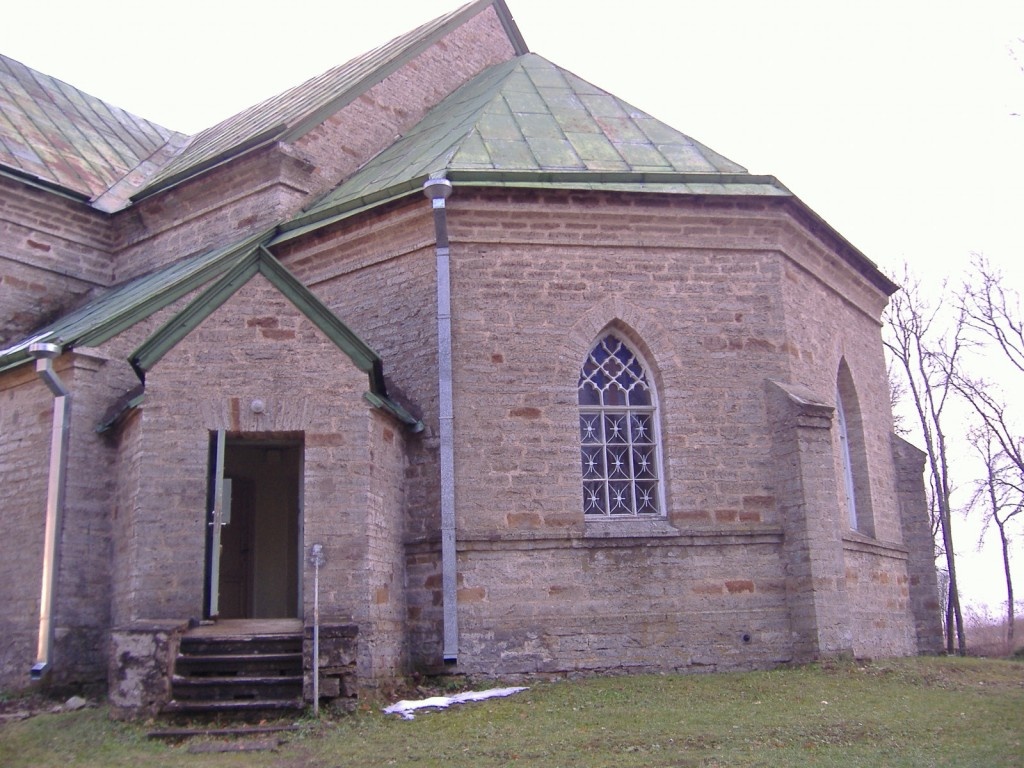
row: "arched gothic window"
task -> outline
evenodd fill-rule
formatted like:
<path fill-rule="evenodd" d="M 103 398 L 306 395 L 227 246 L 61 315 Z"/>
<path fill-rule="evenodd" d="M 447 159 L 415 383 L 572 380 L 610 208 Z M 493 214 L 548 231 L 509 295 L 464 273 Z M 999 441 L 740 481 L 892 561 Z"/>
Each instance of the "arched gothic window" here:
<path fill-rule="evenodd" d="M 842 467 L 848 520 L 851 529 L 856 530 L 858 526 L 858 521 L 856 501 L 856 491 L 853 478 L 853 471 L 851 451 L 842 393 L 837 389 L 836 401 L 837 405 L 837 422 L 840 445 L 840 455 Z"/>
<path fill-rule="evenodd" d="M 578 394 L 583 486 L 583 507 L 586 516 L 653 516 L 663 514 L 659 468 L 659 436 L 656 415 L 656 399 L 643 365 L 635 352 L 615 334 L 609 333 L 601 338 L 592 349 L 582 367 L 578 384 Z"/>
<path fill-rule="evenodd" d="M 836 391 L 836 417 L 841 465 L 848 520 L 851 529 L 870 536 L 874 536 L 866 446 L 863 429 L 863 419 L 852 375 L 846 360 L 842 359 L 839 366 Z"/>

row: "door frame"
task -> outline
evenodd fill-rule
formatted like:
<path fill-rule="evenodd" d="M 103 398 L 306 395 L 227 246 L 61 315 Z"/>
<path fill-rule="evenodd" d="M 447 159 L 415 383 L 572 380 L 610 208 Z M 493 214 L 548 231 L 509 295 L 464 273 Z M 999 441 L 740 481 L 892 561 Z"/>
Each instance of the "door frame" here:
<path fill-rule="evenodd" d="M 304 490 L 305 432 L 256 432 L 232 433 L 219 429 L 210 432 L 207 489 L 207 511 L 205 517 L 205 541 L 203 607 L 203 618 L 216 621 L 219 613 L 223 526 L 230 520 L 231 480 L 224 477 L 226 460 L 233 445 L 267 448 L 278 447 L 294 454 L 296 477 L 294 520 L 287 525 L 294 525 L 295 535 L 294 572 L 286 576 L 295 580 L 295 603 L 294 618 L 302 618 L 304 614 Z"/>

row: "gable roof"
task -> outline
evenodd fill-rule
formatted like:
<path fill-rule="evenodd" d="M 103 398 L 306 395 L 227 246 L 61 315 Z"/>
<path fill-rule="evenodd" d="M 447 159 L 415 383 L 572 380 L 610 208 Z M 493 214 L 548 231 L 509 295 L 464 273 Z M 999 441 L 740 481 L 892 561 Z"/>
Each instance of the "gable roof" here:
<path fill-rule="evenodd" d="M 380 376 L 380 357 L 352 332 L 269 252 L 261 242 L 243 250 L 215 283 L 167 322 L 134 352 L 129 359 L 141 378 L 169 351 L 257 274 L 263 275 L 347 355 L 358 368 L 374 378 Z"/>
<path fill-rule="evenodd" d="M 59 80 L 36 71 L 13 59 L 0 54 L 0 165 L 16 175 L 58 190 L 84 201 L 98 201 L 103 197 L 123 198 L 122 203 L 104 201 L 99 207 L 104 210 L 122 205 L 128 194 L 115 189 L 128 177 L 136 185 L 162 165 L 183 143 L 186 137 L 111 105 Z"/>
<path fill-rule="evenodd" d="M 443 37 L 489 7 L 494 7 L 517 55 L 527 51 L 525 43 L 503 0 L 475 0 L 466 5 L 425 24 L 337 67 L 247 109 L 196 135 L 182 152 L 162 169 L 133 199 L 144 197 L 243 152 L 271 142 L 296 140 L 366 91 L 392 74 Z"/>
<path fill-rule="evenodd" d="M 475 0 L 352 60 L 247 109 L 191 137 L 168 129 L 129 113 L 0 54 L 0 172 L 5 171 L 84 201 L 102 211 L 111 212 L 253 149 L 274 142 L 296 140 L 461 25 L 492 6 L 516 54 L 529 50 L 503 0 Z"/>
<path fill-rule="evenodd" d="M 367 205 L 419 190 L 426 179 L 444 177 L 454 182 L 508 186 L 564 186 L 576 188 L 651 188 L 676 193 L 791 195 L 774 177 L 750 175 L 746 169 L 688 136 L 532 52 L 489 68 L 438 104 L 416 126 L 315 205 L 282 227 L 286 230 L 297 229 Z"/>
<path fill-rule="evenodd" d="M 166 267 L 107 290 L 91 301 L 23 339 L 0 350 L 0 372 L 32 360 L 28 350 L 33 343 L 54 343 L 63 349 L 99 345 L 224 273 L 254 247 L 270 236 L 268 231 L 235 243 L 197 254 L 172 263 Z"/>
<path fill-rule="evenodd" d="M 5 349 L 0 349 L 0 373 L 33 360 L 29 350 L 34 343 L 46 342 L 58 345 L 62 351 L 101 344 L 193 291 L 212 282 L 211 286 L 170 319 L 131 354 L 128 361 L 144 383 L 146 373 L 171 349 L 258 273 L 270 282 L 368 376 L 369 390 L 364 396 L 373 406 L 387 411 L 417 432 L 423 429 L 422 423 L 387 395 L 381 358 L 279 262 L 265 247 L 274 232 L 265 232 L 228 246 L 201 253 L 107 291 L 96 299 L 45 328 Z"/>

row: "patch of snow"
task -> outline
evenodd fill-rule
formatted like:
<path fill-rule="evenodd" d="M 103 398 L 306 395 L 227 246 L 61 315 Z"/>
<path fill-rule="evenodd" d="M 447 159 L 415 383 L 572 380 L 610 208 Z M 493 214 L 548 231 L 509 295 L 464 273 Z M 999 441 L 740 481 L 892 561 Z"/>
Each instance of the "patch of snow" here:
<path fill-rule="evenodd" d="M 419 700 L 402 700 L 383 709 L 384 713 L 400 715 L 404 719 L 409 720 L 414 719 L 413 711 L 428 708 L 443 709 L 453 704 L 477 701 L 493 698 L 506 697 L 527 689 L 526 687 L 509 687 L 459 693 L 451 696 L 437 696 Z"/>

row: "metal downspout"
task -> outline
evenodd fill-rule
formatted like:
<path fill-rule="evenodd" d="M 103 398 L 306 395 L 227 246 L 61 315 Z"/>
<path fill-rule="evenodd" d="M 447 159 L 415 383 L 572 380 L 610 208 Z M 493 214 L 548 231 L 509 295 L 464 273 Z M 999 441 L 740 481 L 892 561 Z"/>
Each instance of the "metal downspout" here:
<path fill-rule="evenodd" d="M 450 665 L 458 662 L 457 570 L 454 462 L 452 375 L 452 349 L 449 245 L 445 201 L 453 189 L 448 179 L 428 179 L 424 184 L 423 192 L 432 202 L 435 228 L 436 250 L 438 359 L 441 496 L 441 540 L 443 619 L 443 660 Z"/>
<path fill-rule="evenodd" d="M 36 361 L 36 371 L 54 396 L 45 526 L 42 583 L 40 597 L 40 613 L 36 661 L 29 672 L 32 680 L 40 680 L 51 668 L 54 630 L 53 625 L 54 597 L 56 577 L 59 566 L 59 540 L 61 532 L 71 405 L 71 394 L 54 370 L 52 361 L 63 352 L 60 346 L 47 343 L 37 343 L 30 346 L 29 351 Z"/>

